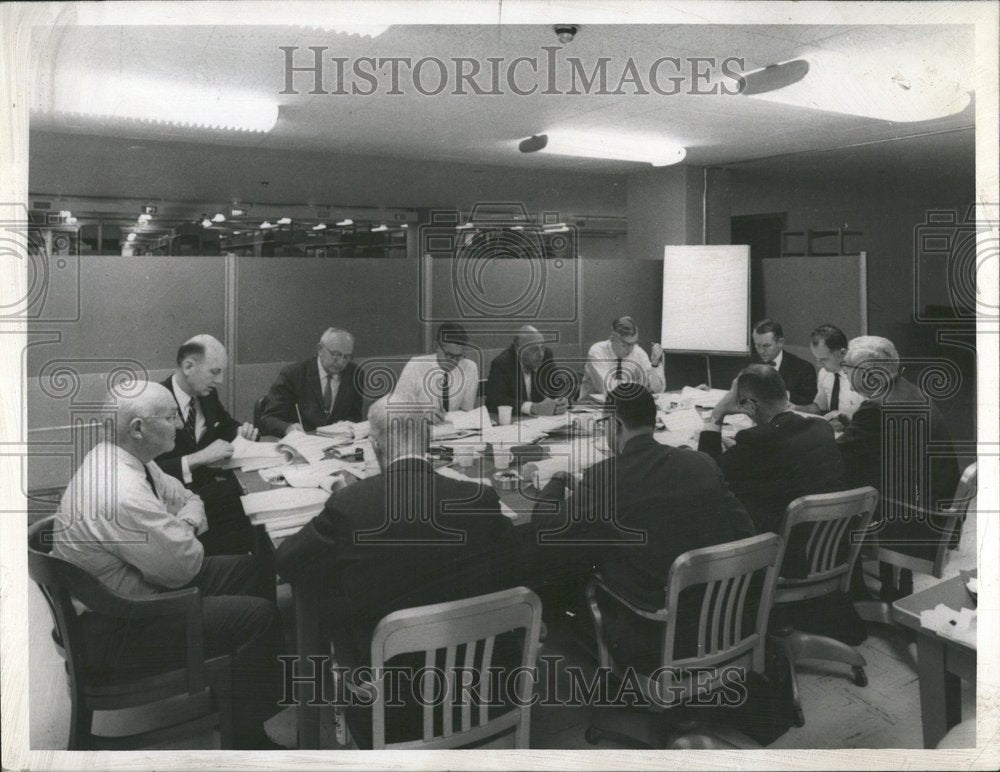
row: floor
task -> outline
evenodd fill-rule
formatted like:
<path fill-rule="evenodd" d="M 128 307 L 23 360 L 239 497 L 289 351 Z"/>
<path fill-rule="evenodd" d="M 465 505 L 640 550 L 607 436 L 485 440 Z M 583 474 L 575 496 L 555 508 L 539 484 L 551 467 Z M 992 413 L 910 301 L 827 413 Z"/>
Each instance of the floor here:
<path fill-rule="evenodd" d="M 915 647 L 900 630 L 873 624 L 868 639 L 857 648 L 867 660 L 868 687 L 854 686 L 846 666 L 803 663 L 799 667 L 799 684 L 806 723 L 802 728 L 793 727 L 766 747 L 779 749 L 804 748 L 922 748 Z M 69 719 L 69 703 L 63 665 L 49 637 L 51 624 L 45 600 L 35 586 L 31 584 L 28 608 L 30 645 L 30 728 L 32 749 L 65 749 Z M 547 706 L 543 701 L 531 710 L 531 747 L 542 749 L 589 749 L 583 734 L 590 723 L 624 732 L 640 739 L 654 742 L 663 723 L 660 716 L 618 707 L 581 707 Z M 573 624 L 562 625 L 558 621 L 550 626 L 542 654 L 559 653 L 564 656 L 563 665 L 578 665 L 585 674 L 594 667 L 586 646 L 573 632 Z M 152 726 L 161 716 L 178 712 L 177 702 L 156 704 L 126 717 L 113 713 L 97 714 L 95 729 L 110 734 Z M 959 569 L 976 567 L 974 504 L 966 521 L 960 549 L 950 554 L 945 577 L 954 576 Z M 275 743 L 295 747 L 295 716 L 292 708 L 272 718 L 266 729 Z M 216 748 L 217 737 L 209 733 L 176 744 L 157 747 Z M 721 739 L 739 748 L 757 747 L 749 738 L 734 730 L 722 730 Z M 975 716 L 975 689 L 963 687 L 963 717 Z M 331 710 L 324 718 L 324 747 L 335 747 Z M 964 733 L 953 747 L 974 746 L 974 736 Z M 557 688 L 566 691 L 567 676 L 562 668 L 558 669 Z M 915 577 L 915 591 L 936 581 L 929 577 Z M 281 595 L 278 604 L 284 609 L 291 605 L 286 593 Z M 624 747 L 606 740 L 600 748 Z"/>

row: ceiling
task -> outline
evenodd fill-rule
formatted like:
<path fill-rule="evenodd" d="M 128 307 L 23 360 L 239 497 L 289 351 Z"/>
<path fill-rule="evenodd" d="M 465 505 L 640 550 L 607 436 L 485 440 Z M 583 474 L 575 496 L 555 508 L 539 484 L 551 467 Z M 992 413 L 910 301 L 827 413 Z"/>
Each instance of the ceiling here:
<path fill-rule="evenodd" d="M 36 29 L 33 55 L 37 72 L 31 124 L 35 130 L 140 140 L 166 140 L 267 149 L 406 158 L 415 160 L 619 174 L 650 167 L 637 163 L 518 153 L 516 143 L 531 134 L 567 128 L 658 136 L 687 146 L 686 164 L 713 165 L 882 142 L 912 135 L 940 135 L 934 146 L 941 154 L 967 154 L 976 102 L 953 114 L 921 121 L 892 121 L 843 112 L 841 107 L 864 83 L 896 77 L 896 87 L 945 104 L 964 104 L 974 66 L 973 27 L 954 25 L 583 25 L 573 41 L 555 51 L 558 94 L 515 95 L 501 78 L 502 95 L 455 94 L 453 60 L 464 56 L 481 64 L 477 83 L 489 90 L 489 57 L 502 57 L 505 69 L 518 57 L 538 57 L 544 74 L 546 47 L 559 46 L 550 25 L 393 26 L 374 39 L 294 26 L 132 26 L 64 26 Z M 277 126 L 267 134 L 225 131 L 56 112 L 61 96 L 79 89 L 82 75 L 104 85 L 119 76 L 132 76 L 276 100 L 280 108 Z M 449 88 L 437 96 L 424 96 L 404 77 L 398 95 L 390 95 L 389 67 L 380 71 L 375 95 L 307 94 L 313 83 L 311 74 L 295 75 L 298 94 L 285 94 L 284 55 L 278 46 L 298 46 L 297 65 L 312 63 L 308 46 L 327 46 L 326 57 L 345 57 L 349 64 L 361 57 L 438 57 L 449 69 Z M 742 58 L 745 72 L 798 57 L 826 63 L 800 84 L 814 107 L 796 106 L 733 94 L 699 94 L 693 90 L 732 89 L 734 82 L 720 66 L 727 57 Z M 572 93 L 570 57 L 577 57 L 587 75 L 607 56 L 608 91 L 614 91 L 631 58 L 647 95 L 625 83 L 622 94 Z M 653 94 L 648 75 L 651 64 L 662 57 L 677 57 L 681 66 L 661 65 L 659 84 L 666 91 L 670 75 L 684 74 L 676 95 Z M 515 85 L 546 87 L 544 75 L 533 77 L 528 65 L 521 64 Z M 424 90 L 433 90 L 439 79 L 433 62 L 422 71 Z M 331 91 L 336 80 L 332 62 L 326 59 L 324 87 Z M 878 112 L 879 100 L 873 96 L 858 112 Z M 693 63 L 692 57 L 714 57 L 717 66 Z M 711 74 L 699 80 L 692 75 L 692 67 Z"/>

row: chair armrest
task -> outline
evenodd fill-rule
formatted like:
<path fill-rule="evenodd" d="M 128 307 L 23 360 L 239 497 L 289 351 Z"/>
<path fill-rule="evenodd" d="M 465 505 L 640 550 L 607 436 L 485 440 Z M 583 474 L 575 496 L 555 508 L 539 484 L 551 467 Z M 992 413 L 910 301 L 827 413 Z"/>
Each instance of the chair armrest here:
<path fill-rule="evenodd" d="M 654 611 L 647 610 L 640 607 L 606 583 L 599 574 L 595 574 L 592 578 L 595 584 L 604 592 L 609 595 L 633 613 L 644 618 L 652 621 L 665 622 L 669 621 L 669 615 L 665 609 Z"/>

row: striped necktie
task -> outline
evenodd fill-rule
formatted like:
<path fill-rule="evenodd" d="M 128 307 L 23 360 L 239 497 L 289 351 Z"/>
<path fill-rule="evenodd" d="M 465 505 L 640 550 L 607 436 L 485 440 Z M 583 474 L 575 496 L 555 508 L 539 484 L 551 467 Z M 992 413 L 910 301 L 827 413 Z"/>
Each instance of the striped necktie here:
<path fill-rule="evenodd" d="M 196 430 L 196 407 L 195 400 L 193 397 L 189 402 L 187 414 L 184 425 L 184 430 L 190 437 L 193 443 L 197 443 Z"/>

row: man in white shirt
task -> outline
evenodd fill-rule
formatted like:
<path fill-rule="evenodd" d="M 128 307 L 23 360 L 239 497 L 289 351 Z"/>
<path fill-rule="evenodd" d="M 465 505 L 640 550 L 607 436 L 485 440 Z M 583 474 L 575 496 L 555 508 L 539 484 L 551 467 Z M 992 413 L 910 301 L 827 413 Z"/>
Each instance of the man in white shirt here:
<path fill-rule="evenodd" d="M 590 346 L 580 398 L 593 397 L 602 400 L 621 383 L 639 383 L 653 393 L 665 391 L 662 347 L 657 343 L 653 343 L 650 356 L 638 345 L 638 327 L 631 316 L 623 316 L 613 320 L 611 335 L 608 340 L 595 343 Z"/>
<path fill-rule="evenodd" d="M 207 530 L 206 514 L 200 498 L 158 467 L 152 459 L 173 449 L 175 435 L 184 427 L 174 396 L 158 383 L 139 383 L 130 395 L 117 397 L 114 436 L 96 445 L 85 458 L 63 495 L 54 530 L 53 554 L 80 567 L 115 592 L 135 599 L 187 586 L 201 590 L 205 657 L 234 654 L 234 741 L 239 748 L 272 748 L 263 731 L 262 722 L 276 711 L 277 649 L 281 634 L 276 606 L 266 596 L 273 593 L 273 576 L 265 576 L 251 555 L 206 556 L 198 536 Z M 100 670 L 147 667 L 165 671 L 185 665 L 187 643 L 185 619 L 175 616 L 144 619 L 117 619 L 86 611 L 80 617 L 87 666 Z"/>
<path fill-rule="evenodd" d="M 435 335 L 435 353 L 413 357 L 404 367 L 392 395 L 392 402 L 426 406 L 432 410 L 436 420 L 442 420 L 445 413 L 457 410 L 469 411 L 475 409 L 479 383 L 479 372 L 477 363 L 465 356 L 468 339 L 467 331 L 458 323 L 446 322 L 439 326 Z"/>
<path fill-rule="evenodd" d="M 818 327 L 811 333 L 810 340 L 811 351 L 820 368 L 817 378 L 817 392 L 812 404 L 798 408 L 800 411 L 822 415 L 828 420 L 840 424 L 841 428 L 846 425 L 865 399 L 852 388 L 850 377 L 842 365 L 848 351 L 848 343 L 845 333 L 834 325 L 825 324 Z"/>

